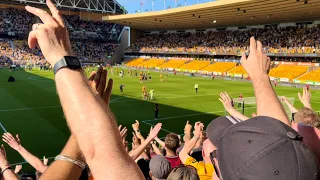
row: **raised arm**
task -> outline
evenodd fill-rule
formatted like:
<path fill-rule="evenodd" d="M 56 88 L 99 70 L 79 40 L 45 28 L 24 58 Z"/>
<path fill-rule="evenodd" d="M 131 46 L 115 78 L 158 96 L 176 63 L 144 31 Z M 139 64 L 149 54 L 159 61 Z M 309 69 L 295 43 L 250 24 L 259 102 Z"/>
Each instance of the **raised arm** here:
<path fill-rule="evenodd" d="M 192 125 L 189 124 L 189 121 L 187 121 L 184 129 L 184 138 L 183 139 L 185 143 L 189 141 L 191 138 Z"/>
<path fill-rule="evenodd" d="M 62 68 L 55 74 L 55 79 L 57 90 L 66 119 L 72 133 L 75 137 L 95 178 L 96 179 L 144 179 L 143 175 L 138 167 L 135 163 L 128 155 L 122 143 L 119 131 L 117 127 L 116 121 L 110 109 L 102 99 L 94 94 L 88 84 L 82 70 L 75 70 L 67 68 Z M 67 29 L 59 12 L 50 0 L 46 0 L 47 4 L 52 14 L 52 15 L 41 9 L 26 6 L 26 10 L 40 18 L 44 24 L 35 24 L 32 31 L 29 34 L 28 43 L 30 48 L 34 48 L 38 44 L 47 61 L 53 65 L 65 56 L 72 56 L 70 41 Z M 100 69 L 96 74 L 103 73 L 101 77 L 107 79 L 107 72 Z M 95 86 L 104 90 L 105 83 L 100 83 Z"/>
<path fill-rule="evenodd" d="M 282 102 L 286 104 L 286 105 L 289 109 L 291 113 L 295 113 L 299 111 L 288 101 L 288 100 L 285 96 L 281 96 L 280 99 Z"/>
<path fill-rule="evenodd" d="M 228 92 L 221 92 L 220 95 L 219 101 L 220 99 L 220 101 L 223 105 L 226 111 L 232 116 L 240 119 L 244 121 L 245 120 L 249 119 L 248 117 L 242 114 L 235 109 L 232 105 L 231 101 L 232 101 L 228 94 L 226 93 Z"/>
<path fill-rule="evenodd" d="M 162 147 L 165 147 L 165 142 L 160 139 L 161 138 L 156 137 L 155 139 L 158 144 Z"/>
<path fill-rule="evenodd" d="M 189 141 L 185 143 L 182 149 L 179 154 L 179 157 L 182 162 L 186 162 L 187 158 L 188 158 L 190 153 L 196 144 L 197 142 L 200 138 L 204 125 L 200 122 L 196 122 L 194 126 L 194 136 Z"/>
<path fill-rule="evenodd" d="M 155 142 L 151 141 L 152 148 L 155 154 L 159 155 L 163 155 L 160 150 L 157 146 Z"/>
<path fill-rule="evenodd" d="M 140 123 L 139 123 L 138 119 L 137 121 L 136 119 L 134 124 L 132 124 L 132 127 L 136 135 L 141 141 L 142 144 L 145 140 L 145 139 L 141 133 L 140 129 L 139 128 Z"/>
<path fill-rule="evenodd" d="M 0 150 L 0 166 L 2 174 L 3 179 L 6 180 L 18 180 L 18 178 L 10 166 L 9 162 L 7 160 L 6 153 L 5 149 L 3 145 L 1 145 Z"/>
<path fill-rule="evenodd" d="M 40 180 L 60 180 L 58 179 L 78 180 L 82 172 L 82 167 L 79 166 L 75 164 L 65 160 L 55 160 L 49 167 L 40 178 Z M 84 164 L 84 159 L 81 152 L 76 140 L 73 136 L 71 136 L 60 154 L 61 155 L 70 159 L 80 161 Z"/>
<path fill-rule="evenodd" d="M 310 108 L 308 109 L 312 109 L 310 102 L 311 100 L 311 94 L 305 86 L 303 89 L 302 96 L 299 92 L 298 95 L 300 101 L 304 106 L 305 107 Z"/>
<path fill-rule="evenodd" d="M 141 142 L 141 145 L 137 147 L 137 148 L 132 151 L 129 152 L 129 156 L 134 160 L 137 159 L 146 148 L 151 141 L 155 138 L 161 129 L 162 123 L 158 123 L 150 132 L 149 136 L 146 138 L 144 142 Z"/>
<path fill-rule="evenodd" d="M 248 58 L 244 53 L 241 58 L 241 63 L 246 71 L 250 76 L 252 81 L 256 99 L 257 109 L 257 116 L 268 116 L 277 119 L 290 126 L 290 123 L 286 114 L 274 90 L 271 85 L 268 73 L 270 69 L 270 59 L 266 55 L 266 54 L 262 52 L 262 45 L 260 41 L 256 41 L 253 36 L 250 39 L 250 52 Z"/>
<path fill-rule="evenodd" d="M 35 156 L 27 150 L 21 145 L 21 142 L 18 134 L 14 137 L 9 133 L 4 133 L 2 137 L 2 140 L 6 143 L 13 149 L 17 151 L 28 163 L 38 171 L 41 173 L 43 173 L 48 167 L 45 165 L 43 163 L 39 158 Z"/>

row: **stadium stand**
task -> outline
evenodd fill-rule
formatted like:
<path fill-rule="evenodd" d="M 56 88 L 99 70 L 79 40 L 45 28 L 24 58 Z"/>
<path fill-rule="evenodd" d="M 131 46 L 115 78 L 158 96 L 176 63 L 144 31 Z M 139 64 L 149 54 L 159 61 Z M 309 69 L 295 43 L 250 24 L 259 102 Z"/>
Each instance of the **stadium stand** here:
<path fill-rule="evenodd" d="M 166 61 L 164 59 L 152 58 L 148 60 L 143 62 L 140 64 L 138 65 L 145 68 L 154 68 L 160 65 Z"/>
<path fill-rule="evenodd" d="M 178 68 L 187 62 L 189 60 L 179 59 L 172 59 L 168 60 L 167 62 L 165 62 L 159 66 L 157 67 L 162 68 Z"/>
<path fill-rule="evenodd" d="M 202 61 L 194 60 L 189 62 L 188 62 L 180 67 L 179 68 L 179 69 L 184 70 L 200 70 L 209 65 L 210 63 L 210 61 Z"/>
<path fill-rule="evenodd" d="M 316 68 L 318 69 L 309 72 L 297 78 L 297 80 L 311 81 L 316 82 L 320 82 L 320 68 Z"/>
<path fill-rule="evenodd" d="M 238 65 L 240 66 L 236 66 L 233 70 L 232 68 L 228 73 L 231 74 L 247 74 L 247 72 L 245 70 L 242 65 Z"/>
<path fill-rule="evenodd" d="M 202 53 L 207 52 L 240 53 L 248 50 L 248 39 L 253 35 L 263 43 L 267 44 L 263 51 L 270 53 L 320 53 L 319 43 L 320 45 L 320 40 L 317 35 L 320 33 L 319 27 L 296 26 L 294 27 L 269 27 L 244 30 L 231 31 L 229 30 L 212 31 L 192 33 L 178 33 L 156 34 L 147 34 L 138 39 L 134 46 L 133 45 L 131 51 L 151 52 L 149 51 L 162 52 L 197 52 Z M 295 42 L 291 40 L 295 38 Z"/>
<path fill-rule="evenodd" d="M 277 78 L 289 78 L 287 79 L 291 80 L 303 74 L 304 73 L 306 73 L 309 68 L 308 66 L 290 65 L 280 65 L 270 70 L 269 76 Z"/>
<path fill-rule="evenodd" d="M 202 69 L 201 69 L 202 71 L 215 72 L 219 72 L 223 73 L 228 71 L 236 66 L 236 63 L 232 62 L 216 62 L 214 63 L 209 65 Z"/>
<path fill-rule="evenodd" d="M 147 59 L 143 58 L 135 58 L 133 59 L 132 59 L 127 63 L 124 65 L 131 67 L 138 66 L 139 65 Z"/>

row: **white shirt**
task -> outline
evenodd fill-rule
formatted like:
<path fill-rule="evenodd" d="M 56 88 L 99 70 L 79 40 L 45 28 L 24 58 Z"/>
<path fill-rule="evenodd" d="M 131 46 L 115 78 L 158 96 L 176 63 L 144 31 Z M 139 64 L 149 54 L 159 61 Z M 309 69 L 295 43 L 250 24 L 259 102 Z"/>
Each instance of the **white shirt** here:
<path fill-rule="evenodd" d="M 194 88 L 198 88 L 198 84 L 195 84 Z"/>

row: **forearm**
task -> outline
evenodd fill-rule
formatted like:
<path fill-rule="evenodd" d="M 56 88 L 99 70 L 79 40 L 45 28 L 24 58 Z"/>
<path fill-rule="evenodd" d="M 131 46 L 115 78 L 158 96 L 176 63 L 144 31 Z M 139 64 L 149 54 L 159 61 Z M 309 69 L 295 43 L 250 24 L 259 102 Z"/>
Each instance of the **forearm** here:
<path fill-rule="evenodd" d="M 129 156 L 134 160 L 136 160 L 146 148 L 148 145 L 153 139 L 152 139 L 148 137 L 142 144 L 135 149 L 129 152 Z"/>
<path fill-rule="evenodd" d="M 127 179 L 129 174 L 131 178 L 139 179 L 143 177 L 136 164 L 130 158 L 123 147 L 120 135 L 114 118 L 110 110 L 102 100 L 94 95 L 88 86 L 82 72 L 63 68 L 56 75 L 56 84 L 61 103 L 68 123 L 73 134 L 77 140 L 78 144 L 86 159 L 86 160 L 92 171 L 94 176 L 98 179 Z M 104 171 L 106 167 L 101 166 L 107 162 L 108 162 L 108 172 Z M 129 167 L 122 173 L 116 173 L 124 167 Z"/>
<path fill-rule="evenodd" d="M 186 158 L 190 155 L 189 154 L 192 150 L 196 144 L 199 139 L 199 137 L 194 136 L 194 137 L 190 139 L 187 143 L 184 144 L 183 148 L 179 154 L 179 157 L 182 162 L 185 162 Z"/>
<path fill-rule="evenodd" d="M 141 132 L 135 131 L 135 133 L 138 139 L 139 138 L 141 141 L 141 143 L 145 141 L 145 139 L 142 135 Z"/>
<path fill-rule="evenodd" d="M 290 125 L 288 118 L 273 89 L 270 83 L 269 77 L 266 75 L 264 75 L 252 80 L 256 98 L 257 108 L 257 115 L 260 116 L 268 116 L 279 120 L 288 125 Z"/>
<path fill-rule="evenodd" d="M 152 144 L 152 146 L 154 153 L 158 155 L 162 155 L 162 154 L 159 148 L 154 144 Z"/>
<path fill-rule="evenodd" d="M 22 146 L 20 146 L 18 150 L 17 148 L 17 151 L 28 163 L 38 171 L 42 173 L 47 169 L 47 166 L 43 164 L 43 162 L 37 157 L 32 154 L 28 151 Z"/>
<path fill-rule="evenodd" d="M 160 139 L 157 137 L 155 139 L 157 143 L 161 145 L 163 147 L 165 147 L 165 142 Z"/>
<path fill-rule="evenodd" d="M 304 107 L 311 109 L 312 109 L 310 102 L 305 102 L 307 103 L 303 103 Z"/>
<path fill-rule="evenodd" d="M 55 161 L 51 164 L 51 165 L 40 178 L 42 180 L 49 180 L 64 179 L 77 180 L 81 176 L 82 170 L 80 167 L 70 162 L 59 160 Z M 73 136 L 71 136 L 64 149 L 62 150 L 61 155 L 63 155 L 73 159 L 79 160 L 83 162 L 84 162 L 84 157 L 83 159 L 82 154 L 76 140 Z"/>
<path fill-rule="evenodd" d="M 191 132 L 189 131 L 185 131 L 184 134 L 184 140 L 186 144 L 191 138 Z"/>
<path fill-rule="evenodd" d="M 14 173 L 12 169 L 8 169 L 10 170 L 6 170 L 3 174 L 4 175 L 2 175 L 4 180 L 18 180 L 18 178 L 15 173 Z"/>
<path fill-rule="evenodd" d="M 227 110 L 231 116 L 238 118 L 243 121 L 250 119 L 249 118 L 238 111 L 236 109 L 232 108 L 233 109 L 227 109 Z"/>
<path fill-rule="evenodd" d="M 287 101 L 285 102 L 291 113 L 295 113 L 299 111 L 289 102 Z"/>

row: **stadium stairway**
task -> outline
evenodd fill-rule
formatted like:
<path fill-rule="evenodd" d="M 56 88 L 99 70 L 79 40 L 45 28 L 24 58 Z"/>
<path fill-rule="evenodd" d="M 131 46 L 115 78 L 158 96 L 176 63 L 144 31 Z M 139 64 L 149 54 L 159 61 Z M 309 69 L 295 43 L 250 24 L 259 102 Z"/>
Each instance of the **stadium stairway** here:
<path fill-rule="evenodd" d="M 12 40 L 10 39 L 9 41 L 10 45 L 13 50 L 15 49 L 15 46 Z"/>

